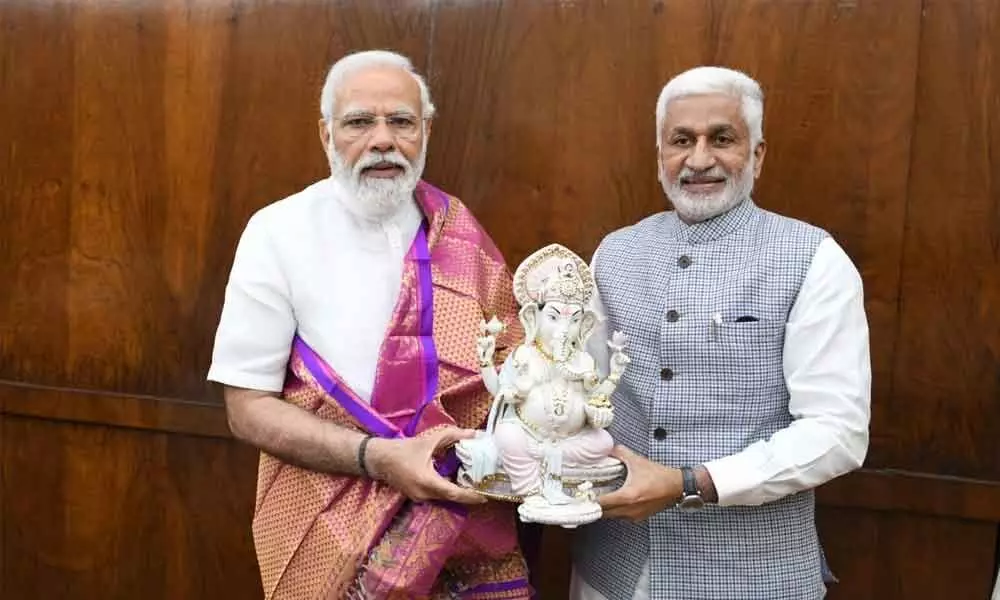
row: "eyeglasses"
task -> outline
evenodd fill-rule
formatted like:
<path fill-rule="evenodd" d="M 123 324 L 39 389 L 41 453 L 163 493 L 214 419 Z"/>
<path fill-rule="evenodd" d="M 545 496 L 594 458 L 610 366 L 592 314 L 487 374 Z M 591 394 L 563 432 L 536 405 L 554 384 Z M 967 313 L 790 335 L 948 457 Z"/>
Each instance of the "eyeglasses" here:
<path fill-rule="evenodd" d="M 351 113 L 333 120 L 339 123 L 341 133 L 346 139 L 354 140 L 371 135 L 374 131 L 379 121 L 384 121 L 393 136 L 399 139 L 413 141 L 420 135 L 423 119 L 412 114 L 403 112 L 391 114 L 386 116 L 379 116 L 369 113 Z"/>

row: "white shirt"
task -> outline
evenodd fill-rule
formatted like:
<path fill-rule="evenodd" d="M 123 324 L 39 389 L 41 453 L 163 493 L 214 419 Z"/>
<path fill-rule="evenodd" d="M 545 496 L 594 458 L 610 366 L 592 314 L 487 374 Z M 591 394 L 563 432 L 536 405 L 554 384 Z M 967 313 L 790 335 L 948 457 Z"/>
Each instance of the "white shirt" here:
<path fill-rule="evenodd" d="M 869 437 L 871 375 L 868 325 L 864 308 L 862 279 L 852 261 L 835 241 L 828 237 L 819 244 L 787 321 L 783 352 L 783 371 L 790 397 L 788 409 L 794 420 L 789 426 L 737 453 L 705 464 L 718 493 L 718 503 L 723 506 L 758 505 L 818 486 L 859 466 L 866 456 Z M 602 365 L 607 364 L 606 327 L 602 322 L 595 330 L 588 347 Z M 574 574 L 572 599 L 577 600 L 605 600 L 602 596 Z M 648 568 L 643 571 L 634 600 L 649 598 Z M 603 305 L 595 293 L 594 309 L 603 316 Z"/>
<path fill-rule="evenodd" d="M 238 245 L 225 295 L 225 301 L 217 333 L 208 379 L 236 387 L 279 393 L 283 386 L 292 341 L 296 331 L 363 400 L 370 401 L 380 348 L 399 294 L 404 259 L 423 217 L 415 201 L 403 204 L 395 215 L 378 224 L 357 219 L 338 199 L 346 192 L 331 179 L 325 179 L 300 192 L 261 209 L 250 218 Z"/>

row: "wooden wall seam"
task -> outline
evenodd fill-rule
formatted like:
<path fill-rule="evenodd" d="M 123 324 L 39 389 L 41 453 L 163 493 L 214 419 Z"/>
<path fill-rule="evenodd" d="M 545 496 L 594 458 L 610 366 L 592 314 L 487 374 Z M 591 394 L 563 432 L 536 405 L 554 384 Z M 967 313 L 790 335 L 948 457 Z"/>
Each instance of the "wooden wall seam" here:
<path fill-rule="evenodd" d="M 116 393 L 30 385 L 0 380 L 0 413 L 58 421 L 76 422 L 190 435 L 224 438 L 231 438 L 224 408 L 221 404 L 148 396 L 136 396 Z"/>
<path fill-rule="evenodd" d="M 128 395 L 23 385 L 0 380 L 0 413 L 47 420 L 79 423 L 228 439 L 232 437 L 228 428 L 224 407 L 218 404 L 194 402 L 168 398 L 133 397 Z M 893 511 L 952 518 L 1000 523 L 1000 482 L 888 468 L 864 468 L 821 486 L 817 491 L 819 505 L 882 511 Z"/>

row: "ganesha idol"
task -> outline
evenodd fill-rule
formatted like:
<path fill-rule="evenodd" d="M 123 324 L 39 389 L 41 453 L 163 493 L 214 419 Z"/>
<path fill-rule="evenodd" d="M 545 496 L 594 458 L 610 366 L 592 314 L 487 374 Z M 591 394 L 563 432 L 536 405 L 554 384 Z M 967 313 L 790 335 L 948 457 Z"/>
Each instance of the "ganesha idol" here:
<path fill-rule="evenodd" d="M 625 337 L 617 332 L 607 344 L 611 351 L 605 379 L 599 376 L 595 358 L 586 352 L 586 343 L 599 317 L 589 308 L 595 284 L 587 263 L 564 246 L 552 244 L 530 255 L 514 272 L 514 294 L 521 308 L 519 314 L 526 338 L 509 354 L 498 373 L 493 360 L 497 336 L 504 326 L 494 318 L 482 324 L 477 346 L 482 378 L 494 401 L 484 430 L 458 444 L 455 451 L 460 461 L 459 484 L 476 490 L 487 497 L 519 503 L 518 512 L 522 521 L 574 527 L 599 519 L 602 512 L 596 496 L 621 485 L 625 469 L 621 462 L 610 456 L 614 441 L 606 429 L 615 417 L 610 398 L 629 361 L 623 350 Z"/>

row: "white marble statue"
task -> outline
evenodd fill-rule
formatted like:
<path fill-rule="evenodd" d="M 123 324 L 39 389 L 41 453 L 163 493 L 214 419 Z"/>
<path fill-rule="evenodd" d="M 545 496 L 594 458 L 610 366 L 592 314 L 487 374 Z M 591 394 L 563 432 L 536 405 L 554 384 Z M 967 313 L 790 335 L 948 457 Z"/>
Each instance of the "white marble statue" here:
<path fill-rule="evenodd" d="M 495 318 L 482 324 L 477 349 L 485 385 L 494 398 L 486 428 L 477 438 L 459 443 L 457 453 L 463 464 L 459 481 L 493 497 L 519 502 L 519 516 L 525 521 L 574 527 L 600 518 L 600 509 L 595 496 L 622 478 L 624 465 L 609 455 L 614 443 L 606 429 L 615 417 L 610 397 L 630 359 L 623 353 L 625 337 L 617 332 L 607 344 L 611 350 L 607 379 L 601 379 L 594 358 L 584 350 L 598 317 L 588 308 L 595 285 L 587 263 L 564 246 L 552 244 L 530 255 L 514 273 L 514 293 L 521 307 L 519 315 L 526 337 L 507 358 L 498 374 L 493 363 L 496 337 L 503 327 Z"/>

